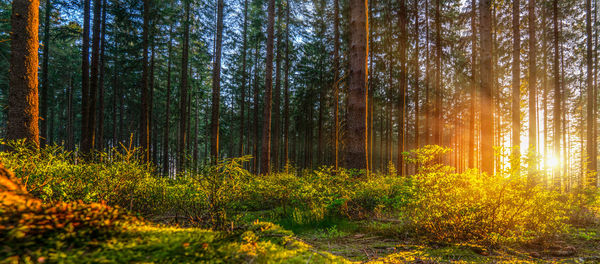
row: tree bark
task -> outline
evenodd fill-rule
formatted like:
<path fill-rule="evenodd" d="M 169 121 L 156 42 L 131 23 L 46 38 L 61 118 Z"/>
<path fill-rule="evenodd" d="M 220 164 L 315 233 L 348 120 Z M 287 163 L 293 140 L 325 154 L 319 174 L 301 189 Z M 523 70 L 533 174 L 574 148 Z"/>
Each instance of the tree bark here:
<path fill-rule="evenodd" d="M 49 116 L 48 115 L 48 104 L 49 88 L 48 73 L 49 59 L 50 37 L 50 14 L 52 9 L 51 4 L 51 0 L 46 0 L 44 19 L 44 40 L 42 63 L 41 89 L 42 97 L 41 95 L 40 110 L 40 139 L 40 143 L 41 147 L 45 146 L 48 140 L 48 133 L 47 124 Z"/>
<path fill-rule="evenodd" d="M 143 55 L 142 68 L 141 92 L 140 137 L 140 143 L 143 154 L 143 159 L 146 163 L 150 161 L 150 117 L 149 113 L 150 109 L 149 86 L 149 67 L 148 63 L 149 55 L 149 33 L 150 25 L 149 27 L 150 13 L 150 4 L 151 0 L 144 0 L 143 7 L 143 34 L 142 51 Z"/>
<path fill-rule="evenodd" d="M 179 106 L 180 118 L 179 127 L 178 148 L 177 171 L 183 171 L 185 162 L 187 141 L 187 110 L 188 76 L 188 66 L 189 44 L 190 5 L 191 1 L 187 0 L 185 3 L 184 13 L 185 19 L 183 32 L 182 55 L 181 70 L 180 95 Z"/>
<path fill-rule="evenodd" d="M 538 149 L 537 142 L 538 138 L 537 137 L 538 131 L 537 124 L 538 120 L 537 113 L 537 51 L 536 24 L 536 14 L 535 10 L 536 0 L 529 0 L 528 6 L 529 26 L 529 82 L 528 80 L 529 88 L 529 151 L 530 155 L 535 155 L 537 158 Z M 530 159 L 528 174 L 530 178 L 534 177 L 537 168 L 535 159 Z"/>
<path fill-rule="evenodd" d="M 348 104 L 347 143 L 345 150 L 345 164 L 348 169 L 366 169 L 367 163 L 367 155 L 366 151 L 367 147 L 366 129 L 367 113 L 367 94 L 366 85 L 368 73 L 367 64 L 368 50 L 368 16 L 367 12 L 368 0 L 351 0 L 349 4 L 350 6 L 350 29 L 351 33 L 350 40 L 350 64 L 349 81 Z"/>
<path fill-rule="evenodd" d="M 166 95 L 165 110 L 166 108 L 165 115 L 164 131 L 163 140 L 163 159 L 162 163 L 163 167 L 163 174 L 167 176 L 170 174 L 169 167 L 169 150 L 170 122 L 171 88 L 171 75 L 172 63 L 171 63 L 173 35 L 173 28 L 172 24 L 169 28 L 169 36 L 167 66 L 167 86 Z"/>
<path fill-rule="evenodd" d="M 561 127 L 561 102 L 560 71 L 559 58 L 560 54 L 559 39 L 558 16 L 558 0 L 553 0 L 552 4 L 553 14 L 553 24 L 554 46 L 554 61 L 553 65 L 554 81 L 554 100 L 553 123 L 554 125 L 553 144 L 554 154 L 557 159 L 560 154 Z M 560 188 L 560 181 L 561 177 L 560 166 L 556 166 L 553 168 L 554 174 L 554 183 L 556 188 Z"/>
<path fill-rule="evenodd" d="M 521 127 L 520 112 L 520 79 L 521 75 L 520 68 L 520 41 L 521 43 L 520 34 L 520 0 L 513 0 L 512 20 L 513 34 L 513 43 L 512 66 L 512 140 L 512 156 L 514 164 L 511 165 L 515 166 L 512 170 L 518 171 L 520 167 L 520 131 Z"/>
<path fill-rule="evenodd" d="M 25 139 L 26 143 L 33 147 L 39 147 L 39 131 L 38 122 L 39 118 L 38 107 L 38 52 L 39 44 L 38 39 L 39 15 L 39 0 L 33 0 L 29 1 L 21 0 L 14 0 L 12 4 L 11 27 L 12 27 L 11 38 L 11 49 L 9 79 L 9 85 L 7 127 L 7 140 L 16 140 Z"/>
<path fill-rule="evenodd" d="M 211 136 L 211 160 L 214 164 L 218 161 L 219 155 L 219 128 L 220 94 L 221 65 L 222 45 L 223 17 L 224 4 L 222 0 L 218 0 L 217 5 L 217 24 L 216 26 L 217 30 L 216 34 L 215 53 L 212 75 L 212 91 L 211 114 L 211 122 L 210 126 Z"/>
<path fill-rule="evenodd" d="M 91 0 L 84 0 L 84 10 L 82 50 L 82 81 L 81 79 L 82 86 L 81 119 L 81 149 L 85 154 L 85 150 L 90 149 L 90 135 L 88 134 L 89 126 L 89 120 L 88 116 L 89 108 L 89 91 L 90 87 L 89 56 L 89 51 L 90 19 L 90 10 Z"/>
<path fill-rule="evenodd" d="M 245 117 L 246 95 L 247 71 L 247 63 L 246 59 L 247 55 L 247 39 L 248 17 L 248 0 L 244 0 L 244 21 L 243 32 L 242 61 L 242 73 L 241 92 L 240 105 L 241 109 L 240 120 L 240 136 L 239 155 L 241 156 L 245 155 L 244 150 L 245 126 Z"/>
<path fill-rule="evenodd" d="M 471 94 L 470 103 L 469 128 L 468 163 L 468 168 L 475 168 L 477 163 L 477 158 L 475 154 L 475 129 L 476 115 L 475 111 L 477 98 L 477 83 L 478 79 L 477 70 L 477 37 L 476 14 L 477 16 L 476 7 L 476 0 L 471 0 L 471 29 L 472 33 L 471 38 L 471 87 L 470 96 Z"/>
<path fill-rule="evenodd" d="M 494 173 L 494 151 L 493 147 L 494 141 L 493 118 L 491 106 L 492 104 L 492 52 L 491 13 L 491 0 L 480 0 L 480 46 L 481 50 L 480 67 L 481 84 L 480 87 L 480 105 L 481 135 L 482 171 L 490 175 Z"/>
<path fill-rule="evenodd" d="M 339 0 L 333 0 L 334 10 L 334 54 L 333 56 L 334 60 L 333 64 L 334 72 L 334 85 L 333 89 L 334 97 L 334 155 L 335 159 L 334 164 L 336 172 L 339 168 L 339 135 L 340 131 L 339 116 L 339 88 L 340 78 L 339 73 L 340 69 L 340 58 L 339 51 L 340 47 L 339 16 Z"/>
<path fill-rule="evenodd" d="M 594 124 L 596 121 L 595 105 L 596 95 L 595 87 L 593 83 L 593 77 L 594 71 L 593 67 L 592 38 L 591 0 L 586 0 L 586 46 L 587 46 L 586 53 L 586 60 L 587 72 L 586 76 L 587 94 L 587 143 L 586 152 L 588 159 L 587 171 L 589 176 L 586 183 L 587 186 L 593 187 L 597 187 L 597 175 L 593 172 L 597 172 L 597 146 L 595 142 L 596 137 Z"/>
<path fill-rule="evenodd" d="M 405 175 L 404 156 L 401 154 L 404 152 L 405 134 L 405 116 L 406 104 L 407 82 L 407 68 L 406 63 L 407 47 L 407 13 L 405 0 L 400 0 L 398 19 L 399 33 L 399 42 L 398 49 L 400 66 L 399 85 L 399 93 L 397 105 L 398 105 L 397 118 L 398 135 L 397 158 L 398 173 L 401 175 Z"/>
<path fill-rule="evenodd" d="M 263 133 L 262 138 L 261 159 L 260 174 L 270 174 L 271 168 L 270 156 L 271 154 L 271 124 L 272 102 L 273 74 L 273 61 L 274 39 L 275 8 L 275 0 L 269 0 L 268 7 L 268 24 L 267 28 L 266 59 L 265 81 L 264 110 Z"/>
<path fill-rule="evenodd" d="M 104 89 L 105 67 L 105 50 L 106 40 L 105 36 L 106 32 L 106 0 L 102 0 L 102 15 L 100 43 L 100 56 L 98 94 L 97 129 L 96 133 L 97 145 L 100 150 L 104 150 Z"/>

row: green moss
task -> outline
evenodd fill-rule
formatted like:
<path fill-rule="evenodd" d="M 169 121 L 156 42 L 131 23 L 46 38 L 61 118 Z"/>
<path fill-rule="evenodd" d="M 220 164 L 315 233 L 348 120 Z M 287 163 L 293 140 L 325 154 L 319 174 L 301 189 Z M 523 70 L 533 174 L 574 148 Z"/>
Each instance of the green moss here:
<path fill-rule="evenodd" d="M 67 263 L 195 263 L 199 262 L 212 263 L 305 263 L 309 260 L 315 263 L 348 263 L 345 259 L 326 253 L 315 251 L 308 245 L 293 238 L 290 233 L 271 223 L 257 222 L 246 228 L 232 232 L 220 232 L 195 228 L 185 228 L 143 225 L 101 241 L 91 239 L 80 244 L 68 246 L 57 244 L 52 248 L 44 248 L 18 255 L 7 255 L 4 262 L 20 262 L 31 263 L 41 261 Z"/>

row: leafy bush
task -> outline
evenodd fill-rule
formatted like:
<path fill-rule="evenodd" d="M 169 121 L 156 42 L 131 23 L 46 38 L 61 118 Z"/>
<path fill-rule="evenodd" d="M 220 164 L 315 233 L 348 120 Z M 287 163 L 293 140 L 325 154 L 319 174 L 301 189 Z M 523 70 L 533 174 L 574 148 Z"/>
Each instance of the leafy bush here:
<path fill-rule="evenodd" d="M 565 221 L 567 212 L 559 194 L 531 184 L 526 178 L 516 173 L 498 173 L 494 175 L 488 175 L 475 170 L 469 170 L 463 173 L 456 173 L 454 168 L 435 163 L 435 157 L 447 153 L 449 149 L 433 146 L 428 146 L 423 149 L 413 151 L 412 155 L 423 165 L 414 177 L 415 198 L 408 208 L 414 224 L 421 233 L 438 240 L 475 240 L 496 243 L 506 241 L 525 241 L 558 233 L 566 227 Z"/>

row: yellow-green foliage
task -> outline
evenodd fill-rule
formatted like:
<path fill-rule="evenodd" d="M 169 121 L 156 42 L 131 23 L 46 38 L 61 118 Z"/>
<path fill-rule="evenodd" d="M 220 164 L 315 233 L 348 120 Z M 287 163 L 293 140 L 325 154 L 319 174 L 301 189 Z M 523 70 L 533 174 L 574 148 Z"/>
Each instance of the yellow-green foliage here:
<path fill-rule="evenodd" d="M 564 203 L 560 201 L 558 193 L 544 189 L 542 186 L 532 184 L 523 176 L 516 173 L 506 174 L 487 175 L 476 170 L 469 170 L 463 173 L 457 173 L 454 168 L 433 163 L 434 157 L 450 151 L 441 147 L 429 146 L 425 149 L 413 151 L 413 155 L 423 157 L 420 161 L 423 165 L 414 177 L 415 200 L 409 207 L 411 219 L 418 230 L 426 235 L 439 240 L 476 240 L 494 243 L 505 241 L 522 241 L 551 235 L 561 231 L 566 227 L 565 223 L 567 210 Z"/>

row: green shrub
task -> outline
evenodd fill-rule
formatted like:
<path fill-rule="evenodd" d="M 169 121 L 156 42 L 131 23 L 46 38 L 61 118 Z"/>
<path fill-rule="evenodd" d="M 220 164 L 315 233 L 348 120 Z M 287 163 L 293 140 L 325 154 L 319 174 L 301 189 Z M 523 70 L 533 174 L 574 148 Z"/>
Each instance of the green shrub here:
<path fill-rule="evenodd" d="M 517 173 L 498 173 L 494 175 L 488 175 L 475 170 L 469 170 L 463 173 L 457 173 L 454 168 L 437 164 L 433 162 L 437 156 L 447 153 L 449 149 L 433 146 L 428 146 L 423 149 L 413 151 L 412 155 L 416 157 L 422 157 L 417 159 L 421 164 L 425 164 L 414 177 L 415 198 L 408 208 L 414 225 L 421 233 L 438 240 L 474 240 L 495 243 L 506 241 L 528 241 L 542 237 L 547 238 L 565 229 L 566 209 L 558 193 L 530 184 L 527 178 Z"/>

